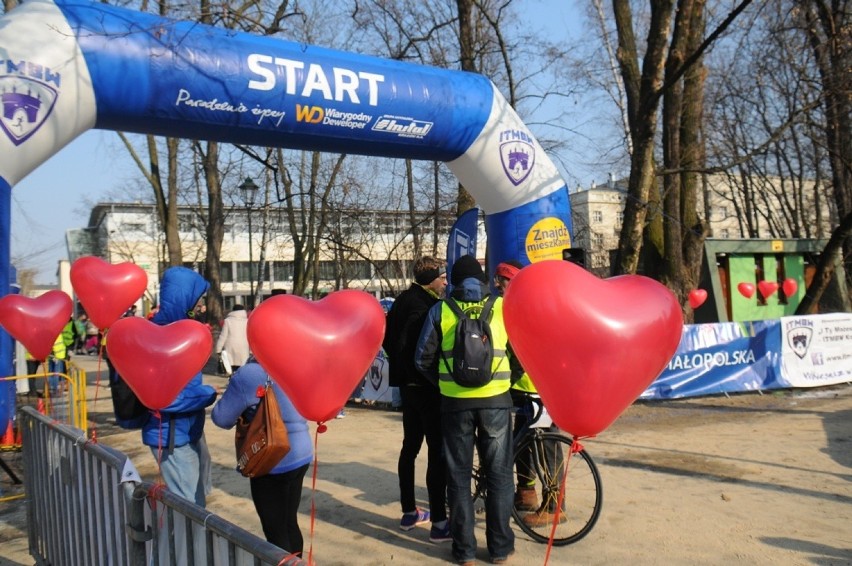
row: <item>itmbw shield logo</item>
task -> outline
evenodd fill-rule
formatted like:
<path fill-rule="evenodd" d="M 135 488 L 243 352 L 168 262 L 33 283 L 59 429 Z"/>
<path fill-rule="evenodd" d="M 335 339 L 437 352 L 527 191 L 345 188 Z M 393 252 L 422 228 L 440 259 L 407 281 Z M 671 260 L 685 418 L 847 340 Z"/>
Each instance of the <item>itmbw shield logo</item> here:
<path fill-rule="evenodd" d="M 796 355 L 801 359 L 803 359 L 807 353 L 813 334 L 813 329 L 808 327 L 799 327 L 787 334 L 788 344 Z"/>
<path fill-rule="evenodd" d="M 532 144 L 522 140 L 515 139 L 502 143 L 500 146 L 501 161 L 505 172 L 510 181 L 516 186 L 525 180 L 529 175 L 532 170 L 535 163 L 535 149 Z"/>
<path fill-rule="evenodd" d="M 58 97 L 57 90 L 43 83 L 24 77 L 12 75 L 0 76 L 0 102 L 2 102 L 2 115 L 0 115 L 0 126 L 7 136 L 16 146 L 20 145 L 32 136 L 44 123 L 51 113 Z"/>

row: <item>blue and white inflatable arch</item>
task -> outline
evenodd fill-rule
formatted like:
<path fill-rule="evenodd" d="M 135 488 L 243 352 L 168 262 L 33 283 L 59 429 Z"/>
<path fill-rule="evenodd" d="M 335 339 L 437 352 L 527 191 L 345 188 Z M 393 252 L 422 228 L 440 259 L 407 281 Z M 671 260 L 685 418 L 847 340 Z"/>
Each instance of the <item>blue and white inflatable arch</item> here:
<path fill-rule="evenodd" d="M 29 0 L 0 19 L 0 229 L 0 296 L 9 293 L 11 187 L 85 130 L 96 128 L 235 143 L 445 161 L 485 213 L 490 265 L 514 257 L 526 263 L 562 256 L 562 250 L 571 245 L 571 216 L 565 183 L 530 131 L 489 80 L 479 75 L 364 56 L 168 19 L 84 0 Z M 0 368 L 10 368 L 9 340 L 0 340 Z"/>

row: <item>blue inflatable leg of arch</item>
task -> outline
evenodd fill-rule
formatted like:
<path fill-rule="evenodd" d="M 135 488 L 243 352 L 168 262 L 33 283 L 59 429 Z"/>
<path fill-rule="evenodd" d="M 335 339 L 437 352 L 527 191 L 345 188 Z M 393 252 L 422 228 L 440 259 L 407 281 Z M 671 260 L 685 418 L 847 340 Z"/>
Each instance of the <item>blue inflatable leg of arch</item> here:
<path fill-rule="evenodd" d="M 30 0 L 10 11 L 0 22 L 0 97 L 3 107 L 0 122 L 0 181 L 10 188 L 81 133 L 93 128 L 267 146 L 444 161 L 486 214 L 490 269 L 504 259 L 518 259 L 523 263 L 562 258 L 562 250 L 571 245 L 571 218 L 566 185 L 550 158 L 491 81 L 480 75 L 376 58 L 174 20 L 83 0 Z M 0 295 L 8 294 L 9 222 L 4 223 L 0 263 Z M 0 207 L 9 208 L 10 191 L 5 190 Z M 2 368 L 10 367 L 8 358 L 0 360 Z"/>

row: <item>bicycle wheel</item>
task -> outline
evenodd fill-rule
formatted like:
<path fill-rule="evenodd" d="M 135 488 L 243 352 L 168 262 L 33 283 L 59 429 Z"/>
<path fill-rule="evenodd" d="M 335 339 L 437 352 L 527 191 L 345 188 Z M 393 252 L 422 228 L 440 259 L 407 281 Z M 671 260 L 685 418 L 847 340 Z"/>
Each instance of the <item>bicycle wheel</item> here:
<path fill-rule="evenodd" d="M 484 470 L 480 464 L 478 450 L 474 448 L 471 486 L 471 490 L 474 507 L 474 513 L 477 515 L 482 515 L 485 513 L 486 481 Z"/>
<path fill-rule="evenodd" d="M 553 544 L 559 546 L 570 544 L 578 541 L 588 534 L 594 526 L 599 516 L 602 504 L 602 485 L 598 470 L 591 457 L 584 449 L 571 456 L 572 440 L 562 434 L 534 429 L 520 443 L 515 454 L 516 466 L 526 449 L 531 453 L 537 494 L 542 499 L 537 511 L 523 511 L 513 508 L 513 517 L 518 526 L 536 542 L 547 543 L 550 539 L 562 479 L 567 471 L 563 507 L 554 533 Z"/>

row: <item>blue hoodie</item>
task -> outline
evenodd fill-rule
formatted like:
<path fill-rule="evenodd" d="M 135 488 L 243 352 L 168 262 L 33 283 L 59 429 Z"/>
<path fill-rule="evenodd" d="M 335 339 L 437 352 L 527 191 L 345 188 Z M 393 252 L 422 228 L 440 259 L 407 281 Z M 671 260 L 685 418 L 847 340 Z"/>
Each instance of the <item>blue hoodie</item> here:
<path fill-rule="evenodd" d="M 198 441 L 202 435 L 205 419 L 205 408 L 215 402 L 216 394 L 214 387 L 202 384 L 202 375 L 199 371 L 181 391 L 171 405 L 161 410 L 159 419 L 154 412 L 142 428 L 142 440 L 145 445 L 167 449 L 171 446 L 177 447 Z M 155 324 L 164 325 L 189 318 L 189 314 L 209 287 L 209 283 L 199 274 L 187 268 L 181 267 L 172 267 L 165 271 L 160 288 L 160 308 L 152 320 Z"/>

